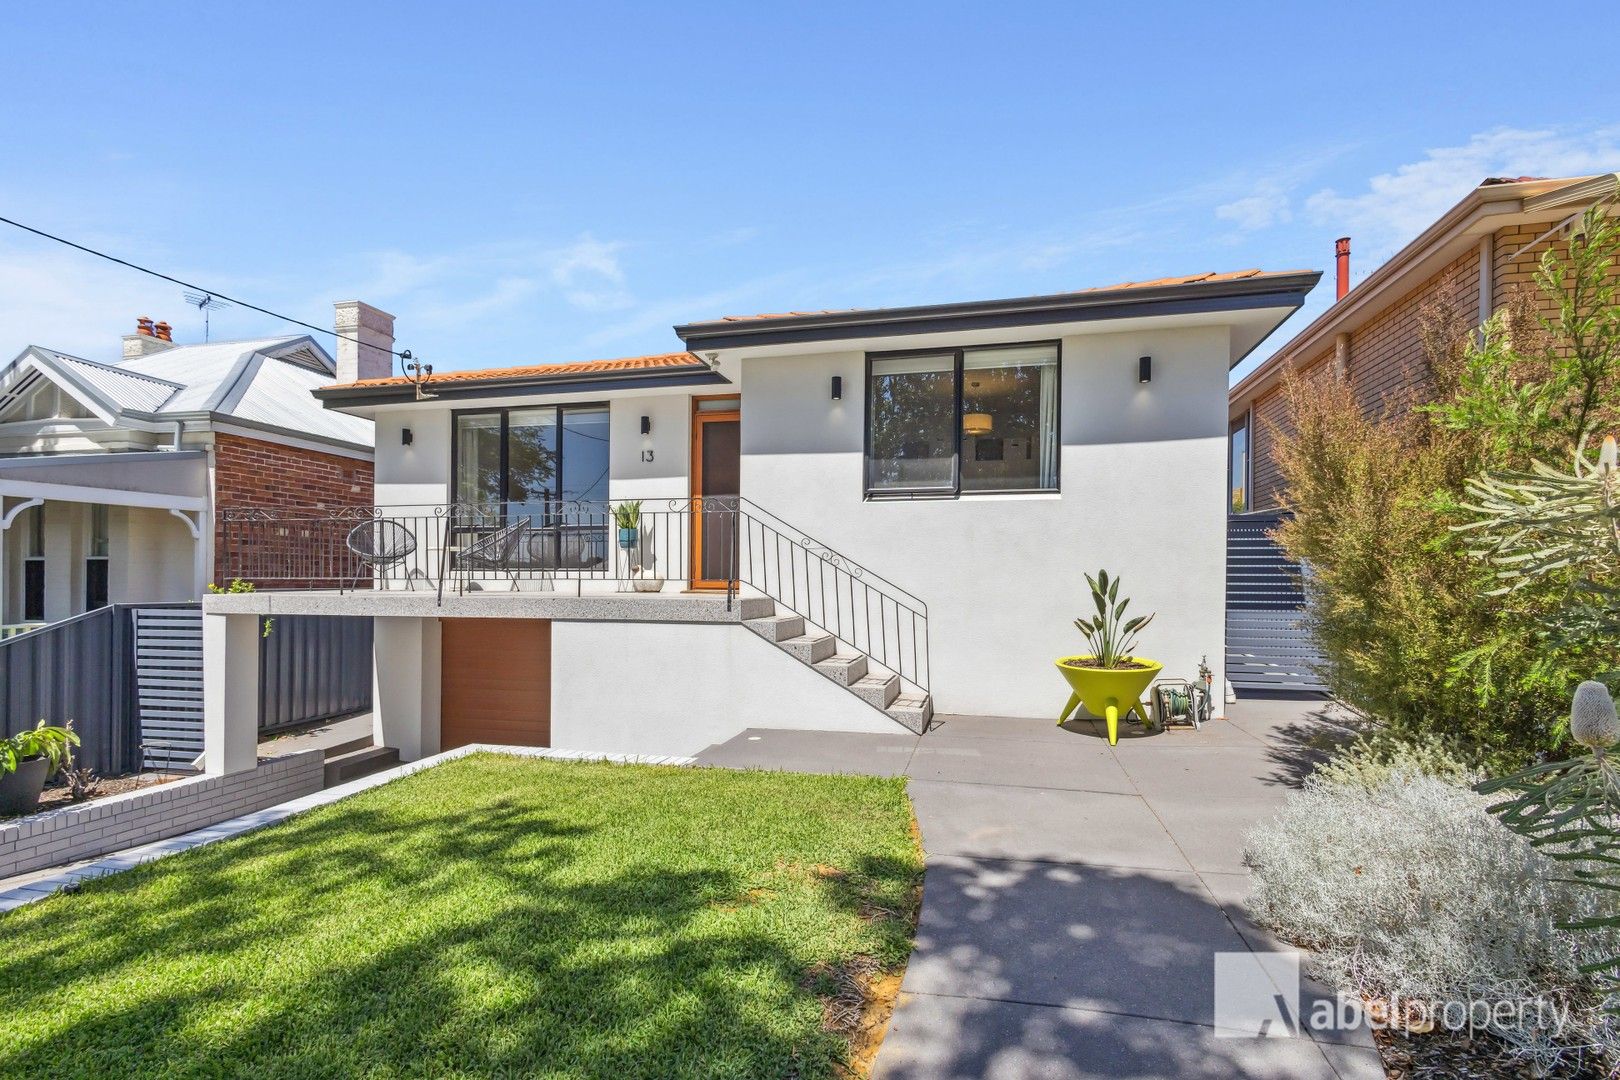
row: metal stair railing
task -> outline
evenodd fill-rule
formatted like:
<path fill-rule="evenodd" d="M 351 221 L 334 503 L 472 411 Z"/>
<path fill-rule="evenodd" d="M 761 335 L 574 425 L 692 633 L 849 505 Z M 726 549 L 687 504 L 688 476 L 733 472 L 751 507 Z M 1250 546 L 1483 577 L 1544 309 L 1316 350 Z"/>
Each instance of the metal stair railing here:
<path fill-rule="evenodd" d="M 930 684 L 928 611 L 925 601 L 745 498 L 726 499 L 735 506 L 734 551 L 736 581 L 765 595 L 927 693 Z"/>

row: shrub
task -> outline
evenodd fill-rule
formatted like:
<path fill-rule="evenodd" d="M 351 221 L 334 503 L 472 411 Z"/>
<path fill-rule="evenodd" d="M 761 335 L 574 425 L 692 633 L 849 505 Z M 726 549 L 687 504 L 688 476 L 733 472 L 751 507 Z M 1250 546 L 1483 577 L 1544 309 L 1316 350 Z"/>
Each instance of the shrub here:
<path fill-rule="evenodd" d="M 1566 460 L 1580 443 L 1620 423 L 1620 309 L 1615 282 L 1620 259 L 1620 225 L 1593 207 L 1562 254 L 1550 249 L 1535 275 L 1543 317 L 1530 294 L 1515 294 L 1477 335 L 1444 300 L 1429 304 L 1420 319 L 1425 369 L 1401 399 L 1361 402 L 1348 382 L 1321 370 L 1286 377 L 1287 421 L 1277 430 L 1278 462 L 1295 516 L 1277 530 L 1286 553 L 1309 567 L 1307 622 L 1325 659 L 1324 678 L 1342 700 L 1410 739 L 1443 734 L 1474 743 L 1493 766 L 1515 768 L 1560 745 L 1563 729 L 1553 722 L 1576 683 L 1615 659 L 1614 634 L 1549 634 L 1546 617 L 1550 598 L 1568 588 L 1567 576 L 1553 575 L 1508 593 L 1493 587 L 1492 568 L 1473 557 L 1453 528 L 1471 521 L 1469 480 L 1486 470 L 1528 470 L 1535 459 Z"/>
<path fill-rule="evenodd" d="M 1245 853 L 1256 883 L 1250 906 L 1256 920 L 1315 953 L 1307 961 L 1312 973 L 1338 988 L 1376 1000 L 1437 1003 L 1485 999 L 1547 1001 L 1546 1020 L 1567 1006 L 1572 1024 L 1560 1032 L 1528 1010 L 1520 1027 L 1492 1027 L 1492 1031 L 1547 1068 L 1574 1057 L 1583 1046 L 1596 1046 L 1612 1062 L 1620 1043 L 1603 1018 L 1593 981 L 1579 970 L 1580 948 L 1574 938 L 1554 927 L 1588 912 L 1592 899 L 1559 879 L 1547 857 L 1498 822 L 1487 810 L 1488 798 L 1405 763 L 1381 773 L 1365 758 L 1359 768 L 1319 771 L 1275 819 L 1252 830 Z"/>
<path fill-rule="evenodd" d="M 1489 759 L 1516 766 L 1552 741 L 1548 716 L 1556 716 L 1574 676 L 1547 669 L 1547 658 L 1527 635 L 1502 632 L 1507 602 L 1482 595 L 1488 575 L 1450 526 L 1462 520 L 1440 494 L 1460 487 L 1478 461 L 1470 441 L 1435 424 L 1426 413 L 1407 411 L 1382 417 L 1364 414 L 1347 382 L 1309 375 L 1292 375 L 1284 382 L 1294 431 L 1278 445 L 1278 458 L 1295 512 L 1276 532 L 1289 557 L 1309 566 L 1305 619 L 1324 661 L 1323 678 L 1342 702 L 1386 725 L 1397 737 L 1419 741 L 1439 734 L 1477 746 Z M 1467 655 L 1485 641 L 1498 644 L 1485 655 Z"/>
<path fill-rule="evenodd" d="M 1439 778 L 1458 785 L 1470 785 L 1482 778 L 1482 771 L 1469 757 L 1466 749 L 1449 745 L 1441 740 L 1415 742 L 1404 740 L 1381 728 L 1359 736 L 1311 775 L 1313 785 L 1326 785 L 1338 788 L 1356 788 L 1369 792 L 1381 789 L 1396 773 L 1414 773 Z"/>

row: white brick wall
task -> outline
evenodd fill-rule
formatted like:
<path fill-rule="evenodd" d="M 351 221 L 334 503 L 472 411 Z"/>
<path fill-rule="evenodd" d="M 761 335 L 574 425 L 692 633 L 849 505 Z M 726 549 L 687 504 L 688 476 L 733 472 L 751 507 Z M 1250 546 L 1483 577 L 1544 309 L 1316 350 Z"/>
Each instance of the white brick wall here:
<path fill-rule="evenodd" d="M 0 823 L 0 878 L 87 858 L 178 835 L 322 790 L 325 752 L 310 750 L 262 761 L 255 770 L 228 775 L 192 777 L 75 806 L 64 807 Z"/>

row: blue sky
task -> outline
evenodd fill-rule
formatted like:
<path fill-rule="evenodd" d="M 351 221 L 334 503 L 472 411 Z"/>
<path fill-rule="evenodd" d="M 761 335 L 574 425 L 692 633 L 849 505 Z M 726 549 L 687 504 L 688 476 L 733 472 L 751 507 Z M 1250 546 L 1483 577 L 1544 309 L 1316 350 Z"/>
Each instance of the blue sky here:
<path fill-rule="evenodd" d="M 411 4 L 7 5 L 0 212 L 326 326 L 334 299 L 363 298 L 397 314 L 399 343 L 443 369 L 623 356 L 679 348 L 671 324 L 729 313 L 950 301 L 1051 292 L 1141 278 L 1246 267 L 1330 269 L 1333 237 L 1352 234 L 1359 279 L 1487 174 L 1570 174 L 1620 168 L 1620 117 L 1605 49 L 1582 57 L 1579 27 L 1607 25 L 1596 7 L 1537 30 L 1522 4 L 811 5 Z M 170 320 L 181 340 L 200 340 L 203 326 L 178 289 L 0 229 L 0 355 L 34 342 L 109 360 L 138 313 Z M 251 337 L 276 325 L 240 309 L 215 315 L 214 337 Z M 1319 287 L 1304 315 L 1321 310 L 1331 283 Z"/>

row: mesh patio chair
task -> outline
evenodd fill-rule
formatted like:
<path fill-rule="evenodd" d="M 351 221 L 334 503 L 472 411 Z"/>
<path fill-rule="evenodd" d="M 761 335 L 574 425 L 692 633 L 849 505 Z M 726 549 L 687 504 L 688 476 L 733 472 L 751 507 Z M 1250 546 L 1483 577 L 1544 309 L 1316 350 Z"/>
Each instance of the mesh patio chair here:
<path fill-rule="evenodd" d="M 363 520 L 346 534 L 346 545 L 362 564 L 374 572 L 386 591 L 388 585 L 387 569 L 405 560 L 417 550 L 416 536 L 399 522 L 383 518 Z M 413 568 L 406 573 L 407 588 L 414 590 L 414 576 L 425 576 L 419 568 Z M 350 589 L 356 588 L 361 571 L 357 569 L 350 582 Z"/>
<path fill-rule="evenodd" d="M 463 593 L 473 571 L 492 571 L 504 574 L 509 578 L 512 592 L 517 590 L 516 563 L 525 546 L 525 542 L 530 529 L 531 518 L 524 516 L 501 528 L 478 537 L 460 549 L 456 556 L 455 568 L 465 573 L 458 579 L 458 594 Z"/>

